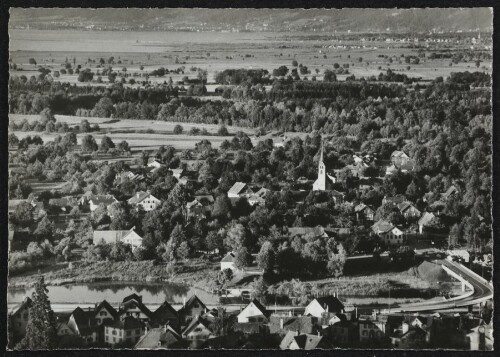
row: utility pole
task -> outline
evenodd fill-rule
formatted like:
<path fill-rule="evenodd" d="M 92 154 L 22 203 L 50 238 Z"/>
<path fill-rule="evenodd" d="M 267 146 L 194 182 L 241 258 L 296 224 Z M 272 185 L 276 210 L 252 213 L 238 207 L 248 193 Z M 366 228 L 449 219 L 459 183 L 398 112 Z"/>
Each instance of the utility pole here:
<path fill-rule="evenodd" d="M 389 297 L 388 306 L 389 308 L 388 309 L 390 314 L 390 305 L 391 307 L 390 300 L 390 286 L 389 289 Z"/>

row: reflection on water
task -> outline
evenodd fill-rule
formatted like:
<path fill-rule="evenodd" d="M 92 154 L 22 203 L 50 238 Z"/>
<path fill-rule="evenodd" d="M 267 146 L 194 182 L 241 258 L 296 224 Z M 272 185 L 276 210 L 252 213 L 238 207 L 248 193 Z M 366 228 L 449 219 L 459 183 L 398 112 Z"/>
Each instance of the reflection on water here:
<path fill-rule="evenodd" d="M 195 294 L 203 301 L 207 304 L 213 304 L 217 303 L 217 296 L 186 285 L 173 283 L 157 284 L 117 283 L 103 282 L 104 283 L 82 284 L 55 286 L 48 286 L 48 295 L 51 303 L 94 303 L 99 302 L 105 299 L 109 302 L 118 303 L 122 301 L 125 296 L 135 293 L 142 296 L 144 304 L 159 304 L 166 300 L 171 303 L 182 303 L 184 298 L 188 298 Z M 33 292 L 34 288 L 9 288 L 7 294 L 7 299 L 8 303 L 12 303 L 21 302 L 25 296 L 31 296 Z"/>

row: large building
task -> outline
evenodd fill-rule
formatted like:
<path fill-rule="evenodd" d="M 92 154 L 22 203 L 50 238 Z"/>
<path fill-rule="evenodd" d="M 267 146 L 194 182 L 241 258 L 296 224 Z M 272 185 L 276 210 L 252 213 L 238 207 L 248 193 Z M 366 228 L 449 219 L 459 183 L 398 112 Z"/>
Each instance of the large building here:
<path fill-rule="evenodd" d="M 336 181 L 335 177 L 330 176 L 326 171 L 326 167 L 323 156 L 324 150 L 323 143 L 321 144 L 320 155 L 318 165 L 318 177 L 313 184 L 313 191 L 325 191 L 333 189 L 333 185 Z"/>

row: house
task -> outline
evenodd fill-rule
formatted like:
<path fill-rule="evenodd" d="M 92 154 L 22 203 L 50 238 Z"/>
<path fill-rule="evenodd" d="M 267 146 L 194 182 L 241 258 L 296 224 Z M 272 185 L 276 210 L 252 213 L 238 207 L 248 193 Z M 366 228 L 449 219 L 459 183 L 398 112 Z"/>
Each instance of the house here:
<path fill-rule="evenodd" d="M 236 182 L 229 190 L 227 194 L 228 194 L 229 199 L 230 198 L 249 197 L 250 195 L 255 194 L 253 192 L 247 184 L 242 182 Z"/>
<path fill-rule="evenodd" d="M 140 208 L 146 212 L 156 209 L 161 204 L 161 200 L 152 195 L 149 191 L 139 191 L 133 196 L 128 200 L 128 204 L 135 207 L 139 210 Z"/>
<path fill-rule="evenodd" d="M 66 213 L 70 212 L 72 208 L 78 205 L 78 200 L 73 197 L 70 196 L 66 197 L 49 199 L 49 206 L 57 208 L 60 212 L 65 213 Z"/>
<path fill-rule="evenodd" d="M 119 319 L 122 320 L 129 316 L 136 317 L 134 318 L 138 319 L 143 322 L 149 322 L 152 316 L 152 312 L 142 303 L 142 296 L 138 296 L 137 294 L 131 294 L 123 299 L 120 308 L 118 312 Z"/>
<path fill-rule="evenodd" d="M 195 316 L 191 321 L 182 333 L 183 338 L 188 342 L 191 348 L 199 348 L 206 341 L 213 336 L 212 328 L 210 322 L 206 319 L 200 316 Z"/>
<path fill-rule="evenodd" d="M 288 231 L 290 235 L 290 237 L 299 236 L 304 236 L 310 234 L 311 234 L 316 237 L 322 237 L 327 238 L 328 234 L 326 233 L 324 228 L 320 226 L 316 226 L 318 227 L 288 227 Z"/>
<path fill-rule="evenodd" d="M 9 311 L 9 324 L 11 328 L 14 340 L 20 340 L 25 336 L 26 332 L 26 327 L 28 323 L 29 315 L 29 310 L 32 304 L 31 298 L 25 296 L 24 300 Z"/>
<path fill-rule="evenodd" d="M 441 199 L 445 201 L 446 201 L 453 196 L 460 193 L 460 192 L 456 186 L 455 185 L 451 185 L 444 193 L 441 193 Z"/>
<path fill-rule="evenodd" d="M 407 201 L 406 197 L 402 195 L 399 195 L 395 196 L 384 196 L 383 200 L 382 201 L 382 205 L 384 205 L 390 203 L 396 205 L 398 205 Z"/>
<path fill-rule="evenodd" d="M 326 170 L 327 170 L 326 166 L 324 162 L 323 155 L 324 148 L 322 143 L 321 145 L 319 161 L 318 162 L 318 176 L 316 180 L 313 184 L 313 191 L 324 191 L 333 189 L 333 185 L 336 181 L 335 177 L 331 176 L 332 175 L 327 174 Z"/>
<path fill-rule="evenodd" d="M 123 171 L 121 172 L 116 174 L 115 178 L 115 182 L 119 184 L 121 184 L 127 182 L 132 182 L 136 183 L 141 182 L 145 180 L 144 176 L 140 174 L 137 174 L 131 171 Z"/>
<path fill-rule="evenodd" d="M 148 159 L 147 167 L 151 167 L 155 169 L 156 169 L 160 168 L 164 166 L 158 159 L 154 158 L 149 158 L 151 159 Z"/>
<path fill-rule="evenodd" d="M 303 333 L 312 334 L 316 334 L 320 330 L 320 326 L 318 324 L 318 318 L 311 316 L 296 316 L 274 315 L 274 314 L 269 317 L 269 332 L 272 334 L 277 334 L 283 336 L 289 331 L 299 332 Z"/>
<path fill-rule="evenodd" d="M 371 207 L 363 203 L 359 203 L 361 204 L 356 205 L 354 209 L 354 211 L 356 215 L 357 220 L 361 221 L 362 220 L 373 221 L 375 212 Z"/>
<path fill-rule="evenodd" d="M 68 318 L 62 318 L 64 319 L 59 319 L 56 324 L 56 331 L 58 336 L 74 336 L 75 334 L 68 324 Z"/>
<path fill-rule="evenodd" d="M 194 294 L 183 306 L 178 312 L 181 322 L 188 322 L 197 316 L 200 316 L 205 313 L 207 309 L 204 303 Z"/>
<path fill-rule="evenodd" d="M 187 344 L 180 334 L 173 328 L 169 324 L 165 324 L 165 325 L 157 328 L 147 329 L 144 335 L 138 341 L 134 348 L 137 349 L 182 349 L 187 348 Z"/>
<path fill-rule="evenodd" d="M 344 312 L 344 305 L 336 296 L 330 295 L 328 296 L 324 296 L 316 298 L 309 303 L 306 307 L 304 312 L 304 316 L 309 316 L 307 315 L 313 316 L 321 319 L 324 313 L 332 313 L 339 314 Z"/>
<path fill-rule="evenodd" d="M 403 323 L 401 327 L 391 334 L 390 338 L 391 340 L 391 346 L 398 349 L 420 349 L 424 348 L 428 346 L 428 338 L 427 340 L 428 332 L 420 327 L 412 327 L 406 323 Z"/>
<path fill-rule="evenodd" d="M 84 310 L 78 306 L 72 313 L 69 318 L 67 325 L 73 332 L 75 334 L 79 336 L 88 343 L 95 343 L 98 337 L 97 331 L 97 327 L 96 323 L 94 319 L 94 311 L 89 308 L 88 310 Z"/>
<path fill-rule="evenodd" d="M 387 340 L 394 330 L 398 328 L 401 324 L 403 317 L 401 316 L 382 314 L 378 314 L 375 312 L 370 315 L 360 315 L 358 319 L 359 335 L 360 342 L 370 342 Z"/>
<path fill-rule="evenodd" d="M 254 299 L 238 314 L 237 319 L 238 323 L 254 322 L 265 323 L 268 321 L 269 314 L 265 307 L 256 299 Z"/>
<path fill-rule="evenodd" d="M 121 241 L 126 235 L 130 233 L 130 230 L 119 230 L 113 231 L 95 230 L 93 233 L 93 243 L 94 245 L 103 244 L 115 244 Z"/>
<path fill-rule="evenodd" d="M 226 254 L 221 261 L 221 271 L 228 269 L 230 269 L 234 272 L 240 270 L 235 266 L 234 261 L 235 263 L 235 254 L 232 252 L 230 252 Z"/>
<path fill-rule="evenodd" d="M 403 244 L 404 234 L 402 230 L 395 226 L 391 223 L 381 219 L 374 224 L 371 228 L 374 234 L 378 236 L 384 244 L 390 246 L 399 245 Z"/>
<path fill-rule="evenodd" d="M 423 234 L 423 231 L 424 227 L 428 225 L 436 216 L 431 212 L 424 212 L 424 213 L 420 219 L 418 220 L 419 232 L 421 234 Z"/>
<path fill-rule="evenodd" d="M 174 177 L 178 180 L 180 180 L 182 175 L 183 175 L 185 170 L 182 168 L 178 168 L 174 169 L 169 169 L 170 173 L 171 171 L 173 176 Z"/>
<path fill-rule="evenodd" d="M 261 188 L 256 192 L 248 197 L 248 201 L 251 206 L 253 206 L 257 204 L 265 204 L 265 197 L 266 197 L 269 190 L 265 188 Z"/>
<path fill-rule="evenodd" d="M 402 166 L 400 165 L 405 165 L 409 162 L 410 158 L 407 154 L 402 151 L 394 151 L 391 155 L 391 162 L 397 167 Z"/>
<path fill-rule="evenodd" d="M 210 213 L 213 207 L 214 199 L 212 195 L 196 195 L 194 200 L 186 204 L 186 208 L 187 216 L 190 217 L 194 216 L 195 217 L 200 217 L 205 216 Z"/>
<path fill-rule="evenodd" d="M 310 350 L 318 348 L 321 348 L 320 344 L 324 336 L 308 334 L 299 334 L 299 332 L 289 331 L 285 336 L 281 342 L 279 347 L 282 351 L 287 349 L 292 350 Z"/>
<path fill-rule="evenodd" d="M 140 337 L 144 334 L 144 324 L 138 319 L 131 316 L 128 316 L 123 319 L 112 321 L 106 321 L 104 324 L 104 341 L 107 345 L 114 346 L 118 344 L 129 346 L 135 345 L 139 341 Z"/>
<path fill-rule="evenodd" d="M 151 324 L 155 326 L 160 326 L 167 325 L 171 328 L 177 328 L 179 325 L 179 316 L 177 311 L 166 301 L 165 301 L 152 313 L 151 320 Z"/>
<path fill-rule="evenodd" d="M 108 321 L 112 321 L 117 319 L 118 317 L 118 312 L 105 300 L 103 300 L 100 304 L 95 306 L 94 313 L 94 318 L 96 322 L 97 325 L 100 325 Z"/>
<path fill-rule="evenodd" d="M 343 319 L 340 319 L 333 321 L 330 320 L 330 323 L 327 329 L 327 332 L 333 343 L 337 346 L 350 346 L 359 339 L 358 332 L 358 328 L 357 323 Z"/>
<path fill-rule="evenodd" d="M 100 205 L 104 205 L 107 209 L 112 203 L 118 202 L 114 196 L 110 195 L 92 195 L 88 200 L 91 212 L 95 211 Z"/>
<path fill-rule="evenodd" d="M 398 208 L 401 214 L 407 219 L 416 217 L 420 217 L 421 213 L 411 202 L 407 201 L 406 201 L 397 205 Z"/>
<path fill-rule="evenodd" d="M 134 227 L 121 239 L 121 242 L 131 247 L 132 251 L 136 249 L 137 248 L 142 246 L 143 238 L 135 232 Z"/>

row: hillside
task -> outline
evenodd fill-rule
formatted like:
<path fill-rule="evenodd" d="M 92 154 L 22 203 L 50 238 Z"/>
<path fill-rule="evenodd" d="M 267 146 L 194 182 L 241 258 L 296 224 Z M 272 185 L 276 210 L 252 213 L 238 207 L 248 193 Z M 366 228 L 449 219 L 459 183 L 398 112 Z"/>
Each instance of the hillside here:
<path fill-rule="evenodd" d="M 25 26 L 45 28 L 56 27 L 87 27 L 97 26 L 109 28 L 143 29 L 230 30 L 234 29 L 256 31 L 263 30 L 286 31 L 294 30 L 329 31 L 378 32 L 387 30 L 401 32 L 425 32 L 433 29 L 446 31 L 461 30 L 492 30 L 492 14 L 489 8 L 461 9 L 312 9 L 307 10 L 291 9 L 180 9 L 102 9 L 96 10 L 67 8 L 69 9 L 11 9 L 10 25 L 14 27 Z"/>

